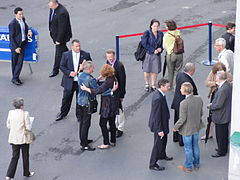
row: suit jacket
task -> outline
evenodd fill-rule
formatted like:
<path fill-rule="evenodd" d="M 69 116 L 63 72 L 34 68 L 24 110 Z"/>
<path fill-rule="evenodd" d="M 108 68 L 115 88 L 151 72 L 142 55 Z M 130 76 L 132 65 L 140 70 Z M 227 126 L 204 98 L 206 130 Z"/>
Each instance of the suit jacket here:
<path fill-rule="evenodd" d="M 146 30 L 141 38 L 141 41 L 143 46 L 147 51 L 148 54 L 154 54 L 154 52 L 157 48 L 161 48 L 163 51 L 163 45 L 162 47 L 163 39 L 163 34 L 160 30 L 159 32 L 158 30 L 157 37 L 156 39 L 152 31 L 153 30 L 147 30 L 147 32 Z M 161 53 L 158 53 L 158 57 L 160 54 Z"/>
<path fill-rule="evenodd" d="M 176 77 L 176 87 L 173 100 L 172 103 L 171 108 L 177 110 L 179 109 L 180 103 L 184 98 L 185 100 L 185 96 L 181 94 L 180 90 L 181 86 L 184 82 L 188 82 L 192 84 L 193 88 L 193 95 L 198 95 L 197 87 L 196 86 L 193 80 L 189 75 L 184 72 L 179 72 Z"/>
<path fill-rule="evenodd" d="M 218 88 L 213 99 L 212 104 L 210 107 L 210 109 L 212 112 L 212 121 L 217 124 L 223 124 L 227 123 L 231 121 L 231 111 L 232 93 L 232 85 L 228 82 L 226 80 L 220 88 Z"/>
<path fill-rule="evenodd" d="M 13 51 L 18 48 L 21 47 L 22 43 L 23 43 L 22 41 L 22 37 L 21 28 L 19 23 L 16 19 L 15 17 L 10 23 L 8 27 L 9 27 L 10 46 L 10 49 Z M 25 21 L 25 18 L 23 18 L 23 21 L 25 25 L 25 35 L 27 41 L 27 35 L 29 28 Z"/>
<path fill-rule="evenodd" d="M 25 136 L 24 134 L 26 129 L 30 130 L 31 129 L 29 119 L 29 114 L 26 110 L 25 113 L 23 110 L 19 109 L 14 109 L 16 110 L 11 110 L 9 111 L 7 120 L 6 124 L 8 129 L 10 129 L 10 131 L 8 141 L 11 144 L 19 145 L 27 143 L 26 142 Z"/>
<path fill-rule="evenodd" d="M 61 86 L 68 90 L 71 90 L 73 86 L 73 77 L 69 76 L 72 70 L 73 72 L 74 70 L 73 59 L 72 54 L 72 50 L 70 50 L 68 51 L 63 53 L 60 65 L 60 68 L 63 73 L 63 77 L 62 79 Z M 82 50 L 81 49 L 80 54 L 79 64 L 78 67 L 83 61 L 84 60 L 92 60 L 89 53 Z"/>
<path fill-rule="evenodd" d="M 54 42 L 54 43 L 57 41 L 61 43 L 65 43 L 69 41 L 70 40 L 72 36 L 72 32 L 71 27 L 69 14 L 67 10 L 63 5 L 59 4 L 59 5 L 54 11 L 53 17 L 52 14 L 53 9 L 50 9 L 49 16 L 49 27 L 50 35 Z M 52 15 L 52 20 L 51 18 Z"/>
<path fill-rule="evenodd" d="M 183 135 L 184 136 L 189 136 L 195 133 L 199 132 L 200 129 L 204 127 L 204 125 L 201 118 L 203 114 L 203 109 L 202 111 L 203 103 L 203 102 L 200 96 L 190 95 L 190 96 L 183 100 L 180 104 L 179 120 L 175 123 L 174 128 L 174 129 L 179 130 L 179 134 Z"/>
<path fill-rule="evenodd" d="M 223 37 L 226 41 L 226 45 L 225 48 L 228 49 L 232 50 L 234 52 L 235 38 L 236 37 L 232 34 L 227 32 L 223 35 L 222 34 L 222 39 Z"/>
<path fill-rule="evenodd" d="M 151 111 L 149 120 L 149 124 L 148 124 L 151 131 L 152 132 L 157 133 L 163 131 L 165 135 L 169 133 L 169 121 L 170 115 L 167 103 L 165 98 L 159 90 L 153 92 L 152 100 Z"/>
<path fill-rule="evenodd" d="M 117 78 L 118 84 L 118 89 L 114 92 L 113 96 L 117 98 L 121 98 L 123 99 L 126 93 L 126 77 L 124 65 L 118 60 L 116 60 L 114 65 L 115 73 L 115 77 Z M 107 60 L 107 64 L 111 64 L 108 62 Z"/>

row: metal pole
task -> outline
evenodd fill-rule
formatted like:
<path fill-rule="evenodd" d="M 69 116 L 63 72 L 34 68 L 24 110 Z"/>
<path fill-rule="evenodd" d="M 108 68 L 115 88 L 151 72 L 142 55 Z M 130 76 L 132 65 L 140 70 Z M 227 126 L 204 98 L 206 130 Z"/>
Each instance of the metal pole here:
<path fill-rule="evenodd" d="M 217 62 L 213 60 L 212 59 L 212 23 L 210 20 L 208 23 L 208 47 L 209 51 L 208 60 L 203 61 L 202 64 L 207 66 L 211 66 L 215 64 Z"/>
<path fill-rule="evenodd" d="M 209 65 L 212 65 L 212 23 L 210 20 L 208 23 L 208 28 L 209 26 L 208 30 L 209 28 L 208 32 L 209 30 L 209 36 L 208 34 L 209 40 Z"/>
<path fill-rule="evenodd" d="M 119 60 L 119 36 L 115 36 L 116 42 L 116 59 Z"/>

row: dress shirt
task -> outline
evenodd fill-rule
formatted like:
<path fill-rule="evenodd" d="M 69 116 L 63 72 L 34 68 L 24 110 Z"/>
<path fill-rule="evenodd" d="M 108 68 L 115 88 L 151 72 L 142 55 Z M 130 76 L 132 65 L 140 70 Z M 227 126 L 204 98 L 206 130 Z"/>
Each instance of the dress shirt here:
<path fill-rule="evenodd" d="M 22 19 L 20 20 L 16 18 L 17 21 L 19 22 L 21 30 L 22 38 L 22 42 L 26 40 L 25 29 L 25 25 Z"/>
<path fill-rule="evenodd" d="M 116 59 L 112 62 L 108 61 L 111 66 L 114 67 L 114 65 L 116 61 Z"/>
<path fill-rule="evenodd" d="M 159 89 L 158 89 L 161 94 L 165 97 L 165 93 L 164 93 Z"/>
<path fill-rule="evenodd" d="M 74 71 L 77 72 L 78 72 L 79 63 L 80 53 L 77 53 L 72 50 L 73 63 L 74 67 Z M 74 81 L 78 81 L 78 77 L 76 75 L 74 78 Z"/>
<path fill-rule="evenodd" d="M 226 67 L 226 71 L 229 72 L 231 72 L 233 75 L 233 65 L 234 53 L 230 50 L 224 49 L 219 53 L 218 58 L 218 60 L 223 63 Z"/>

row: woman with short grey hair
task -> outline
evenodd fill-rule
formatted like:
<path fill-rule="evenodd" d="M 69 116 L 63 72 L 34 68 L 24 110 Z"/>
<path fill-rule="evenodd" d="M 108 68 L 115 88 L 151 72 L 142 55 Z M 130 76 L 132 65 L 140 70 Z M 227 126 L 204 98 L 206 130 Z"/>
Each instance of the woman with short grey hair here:
<path fill-rule="evenodd" d="M 26 143 L 25 130 L 31 130 L 29 117 L 29 113 L 28 112 L 23 110 L 24 106 L 24 99 L 20 97 L 14 99 L 12 104 L 15 108 L 14 110 L 10 110 L 8 114 L 7 123 L 6 122 L 7 128 L 11 130 L 10 131 L 8 141 L 11 144 L 12 148 L 12 158 L 7 171 L 6 180 L 11 180 L 14 178 L 20 153 L 20 148 L 22 152 L 23 166 L 23 175 L 27 177 L 30 177 L 34 175 L 34 172 L 30 172 L 29 169 L 29 144 Z"/>

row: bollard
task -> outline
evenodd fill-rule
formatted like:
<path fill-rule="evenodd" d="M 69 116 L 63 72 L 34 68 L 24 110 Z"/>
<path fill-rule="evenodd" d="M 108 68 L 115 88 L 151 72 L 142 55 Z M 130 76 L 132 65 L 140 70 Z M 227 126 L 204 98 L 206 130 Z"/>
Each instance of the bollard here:
<path fill-rule="evenodd" d="M 119 36 L 115 36 L 116 42 L 116 59 L 119 60 Z"/>

